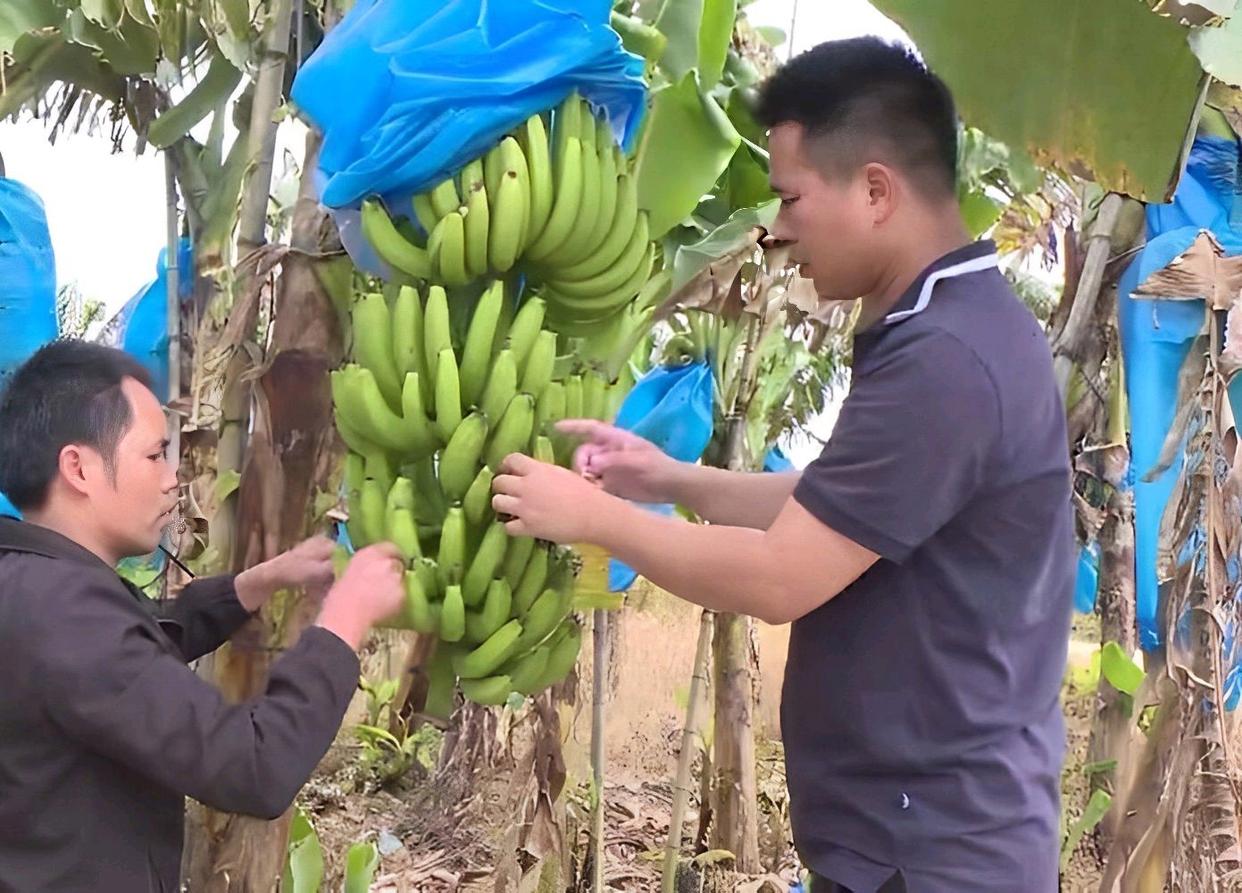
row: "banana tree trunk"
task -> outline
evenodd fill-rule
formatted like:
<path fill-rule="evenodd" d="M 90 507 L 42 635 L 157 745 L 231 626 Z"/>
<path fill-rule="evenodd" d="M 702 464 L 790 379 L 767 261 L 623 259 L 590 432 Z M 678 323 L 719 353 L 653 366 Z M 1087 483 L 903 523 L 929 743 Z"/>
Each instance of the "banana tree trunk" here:
<path fill-rule="evenodd" d="M 293 216 L 292 247 L 284 257 L 277 292 L 269 360 L 254 392 L 255 419 L 237 495 L 237 521 L 233 567 L 241 568 L 272 557 L 313 532 L 315 494 L 330 491 L 338 452 L 327 375 L 343 358 L 344 340 L 335 308 L 315 274 L 316 257 L 337 249 L 334 231 L 311 191 L 311 177 L 306 176 Z M 284 862 L 289 815 L 272 823 L 200 809 L 193 811 L 188 839 L 186 875 L 191 889 L 198 891 L 265 891 L 274 890 Z M 239 701 L 262 692 L 274 653 L 293 643 L 313 617 L 314 605 L 284 592 L 215 656 L 216 682 L 228 698 Z M 313 170 L 320 143 L 314 134 L 308 136 L 304 170 Z"/>

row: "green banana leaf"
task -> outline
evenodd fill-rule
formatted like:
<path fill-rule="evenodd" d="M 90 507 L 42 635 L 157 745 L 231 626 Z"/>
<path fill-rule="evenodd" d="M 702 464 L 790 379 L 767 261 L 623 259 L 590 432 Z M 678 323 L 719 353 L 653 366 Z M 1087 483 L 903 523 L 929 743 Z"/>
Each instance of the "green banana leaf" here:
<path fill-rule="evenodd" d="M 746 243 L 752 230 L 756 227 L 767 229 L 772 226 L 780 207 L 779 200 L 774 199 L 759 207 L 744 208 L 733 213 L 725 223 L 696 243 L 679 247 L 673 261 L 673 278 L 671 292 L 676 293 L 716 260 L 735 251 Z"/>
<path fill-rule="evenodd" d="M 165 148 L 186 134 L 231 95 L 241 80 L 242 73 L 221 55 L 214 55 L 205 75 L 183 99 L 152 122 L 148 131 L 148 140 L 155 148 Z"/>
<path fill-rule="evenodd" d="M 367 893 L 379 864 L 379 854 L 374 844 L 368 842 L 354 844 L 347 853 L 344 893 Z"/>
<path fill-rule="evenodd" d="M 60 24 L 64 18 L 64 11 L 48 0 L 4 0 L 0 5 L 0 53 L 11 53 L 20 37 L 30 32 Z"/>
<path fill-rule="evenodd" d="M 737 13 L 737 0 L 668 0 L 655 24 L 668 39 L 668 45 L 661 60 L 661 65 L 671 81 L 679 81 L 693 69 L 699 69 L 705 90 L 719 82 L 723 71 Z"/>
<path fill-rule="evenodd" d="M 731 42 L 737 11 L 736 0 L 703 0 L 703 8 L 698 45 L 698 66 L 704 88 L 709 89 L 719 83 L 723 74 L 728 50 Z"/>
<path fill-rule="evenodd" d="M 1154 14 L 1139 0 L 1044 0 L 957 0 L 951 3 L 929 3 L 924 0 L 874 0 L 875 6 L 907 30 L 932 68 L 952 87 L 963 120 L 1011 146 L 1027 150 L 1040 164 L 1054 163 L 1071 172 L 1094 178 L 1102 187 L 1149 201 L 1168 201 L 1176 185 L 1205 76 L 1187 41 L 1187 29 L 1170 19 Z"/>
<path fill-rule="evenodd" d="M 701 90 L 696 71 L 690 71 L 678 82 L 664 87 L 655 94 L 636 163 L 640 207 L 649 211 L 651 239 L 658 239 L 693 213 L 703 195 L 711 191 L 732 160 L 741 141 L 740 135 L 716 101 Z"/>
<path fill-rule="evenodd" d="M 1242 14 L 1236 14 L 1222 26 L 1195 28 L 1190 35 L 1190 45 L 1205 71 L 1220 80 L 1235 86 L 1242 86 Z"/>
<path fill-rule="evenodd" d="M 287 893 L 318 893 L 324 877 L 324 859 L 317 836 L 305 813 L 299 807 L 295 813 L 291 827 L 288 848 L 288 854 L 281 889 Z"/>

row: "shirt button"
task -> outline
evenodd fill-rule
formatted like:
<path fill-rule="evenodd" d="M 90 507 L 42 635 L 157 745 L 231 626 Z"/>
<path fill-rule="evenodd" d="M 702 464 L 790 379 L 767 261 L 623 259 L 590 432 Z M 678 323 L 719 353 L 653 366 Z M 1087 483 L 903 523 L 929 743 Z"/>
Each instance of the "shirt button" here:
<path fill-rule="evenodd" d="M 909 810 L 911 801 L 907 793 L 902 792 L 901 797 L 901 810 Z"/>

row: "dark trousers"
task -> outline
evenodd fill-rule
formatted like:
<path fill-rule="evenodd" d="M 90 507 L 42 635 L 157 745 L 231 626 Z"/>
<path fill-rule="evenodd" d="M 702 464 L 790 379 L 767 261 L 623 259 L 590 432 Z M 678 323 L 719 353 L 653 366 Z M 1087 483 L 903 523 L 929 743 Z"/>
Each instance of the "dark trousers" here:
<path fill-rule="evenodd" d="M 811 880 L 810 893 L 852 893 L 851 889 L 832 881 L 812 873 Z M 876 893 L 906 893 L 906 885 L 901 874 L 896 872 Z"/>

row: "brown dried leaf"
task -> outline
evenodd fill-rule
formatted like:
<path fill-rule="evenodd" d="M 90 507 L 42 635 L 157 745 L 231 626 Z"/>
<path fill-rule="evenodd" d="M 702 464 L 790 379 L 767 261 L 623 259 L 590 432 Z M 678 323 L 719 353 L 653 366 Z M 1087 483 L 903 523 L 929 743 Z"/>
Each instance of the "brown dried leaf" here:
<path fill-rule="evenodd" d="M 1139 297 L 1183 299 L 1206 299 L 1213 310 L 1229 310 L 1242 292 L 1242 257 L 1226 258 L 1222 247 L 1210 231 L 1202 230 L 1188 250 L 1177 257 L 1166 267 L 1153 273 L 1136 288 L 1134 294 Z"/>

